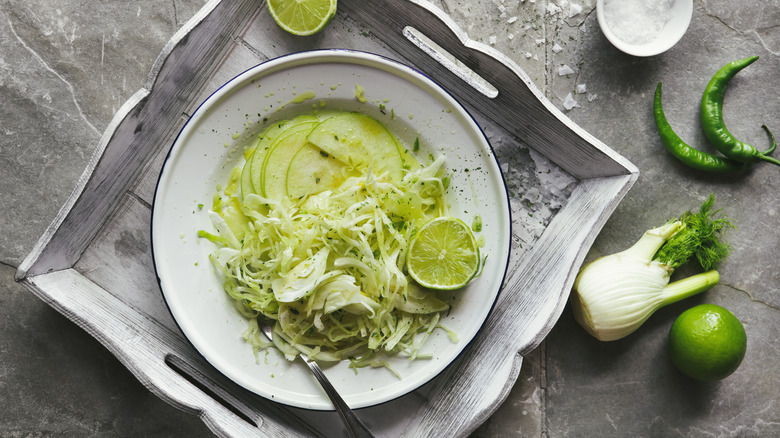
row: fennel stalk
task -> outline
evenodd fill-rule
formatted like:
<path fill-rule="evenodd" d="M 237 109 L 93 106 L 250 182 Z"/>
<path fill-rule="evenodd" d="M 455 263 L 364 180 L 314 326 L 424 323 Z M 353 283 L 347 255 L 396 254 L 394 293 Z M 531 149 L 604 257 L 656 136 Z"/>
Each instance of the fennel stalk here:
<path fill-rule="evenodd" d="M 575 318 L 590 334 L 602 341 L 621 339 L 636 330 L 659 308 L 707 290 L 719 282 L 719 274 L 714 268 L 730 252 L 730 246 L 721 240 L 721 234 L 733 225 L 729 219 L 713 217 L 714 196 L 710 195 L 698 212 L 688 212 L 662 226 L 646 231 L 634 245 L 624 251 L 603 257 L 582 268 L 575 281 L 571 302 Z M 695 257 L 705 272 L 669 283 L 673 271 Z"/>

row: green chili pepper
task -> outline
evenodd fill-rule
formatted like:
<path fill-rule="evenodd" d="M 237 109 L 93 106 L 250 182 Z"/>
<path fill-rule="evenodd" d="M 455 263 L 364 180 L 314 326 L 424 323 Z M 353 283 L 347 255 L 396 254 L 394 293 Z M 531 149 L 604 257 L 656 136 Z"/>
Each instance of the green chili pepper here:
<path fill-rule="evenodd" d="M 780 165 L 780 161 L 767 156 L 775 150 L 776 144 L 774 137 L 766 126 L 762 125 L 772 140 L 772 146 L 765 152 L 758 151 L 755 147 L 737 140 L 725 126 L 722 109 L 725 94 L 728 83 L 737 73 L 758 59 L 758 55 L 728 63 L 717 72 L 710 81 L 705 90 L 702 98 L 700 110 L 702 127 L 707 138 L 720 153 L 733 160 L 745 163 L 752 163 L 761 160 Z"/>
<path fill-rule="evenodd" d="M 712 155 L 698 150 L 690 146 L 681 140 L 679 136 L 673 131 L 665 116 L 661 103 L 662 91 L 662 85 L 660 82 L 655 90 L 654 107 L 654 116 L 661 140 L 669 152 L 685 164 L 689 166 L 700 170 L 716 172 L 734 172 L 742 170 L 746 167 L 744 164 L 733 160 Z"/>

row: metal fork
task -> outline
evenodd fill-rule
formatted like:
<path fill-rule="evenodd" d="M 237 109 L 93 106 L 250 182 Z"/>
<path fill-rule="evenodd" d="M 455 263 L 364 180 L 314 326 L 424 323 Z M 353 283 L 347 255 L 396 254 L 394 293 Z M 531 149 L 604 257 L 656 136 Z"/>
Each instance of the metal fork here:
<path fill-rule="evenodd" d="M 374 436 L 369 429 L 356 415 L 349 407 L 326 377 L 324 373 L 317 363 L 309 358 L 303 353 L 298 354 L 310 369 L 328 396 L 342 420 L 350 436 L 354 438 L 373 438 Z M 256 319 L 260 329 L 269 340 L 273 340 L 273 328 L 276 321 L 260 316 Z"/>

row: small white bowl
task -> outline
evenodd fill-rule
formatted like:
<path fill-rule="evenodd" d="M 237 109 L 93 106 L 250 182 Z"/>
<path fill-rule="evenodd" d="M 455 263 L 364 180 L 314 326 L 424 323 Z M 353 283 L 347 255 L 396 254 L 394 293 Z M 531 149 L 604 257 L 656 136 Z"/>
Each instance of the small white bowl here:
<path fill-rule="evenodd" d="M 621 40 L 610 28 L 605 15 L 605 0 L 597 0 L 596 6 L 598 22 L 603 33 L 610 42 L 621 51 L 630 55 L 641 57 L 647 57 L 656 55 L 665 52 L 676 44 L 683 36 L 687 30 L 691 20 L 693 9 L 693 0 L 674 0 L 671 6 L 671 17 L 665 24 L 656 38 L 649 42 L 640 44 L 634 44 Z M 619 1 L 624 4 L 621 0 L 610 0 L 613 1 Z"/>

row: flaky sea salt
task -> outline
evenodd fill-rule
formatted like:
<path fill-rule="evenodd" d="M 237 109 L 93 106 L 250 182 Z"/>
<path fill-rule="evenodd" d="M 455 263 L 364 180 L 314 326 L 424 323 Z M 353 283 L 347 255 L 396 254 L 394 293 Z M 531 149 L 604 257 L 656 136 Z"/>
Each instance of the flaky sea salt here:
<path fill-rule="evenodd" d="M 566 97 L 563 102 L 563 105 L 566 110 L 570 110 L 576 107 L 577 107 L 581 106 L 579 104 L 574 98 L 572 93 L 568 93 Z"/>
<path fill-rule="evenodd" d="M 495 45 L 497 40 L 497 37 L 493 35 L 489 37 L 489 42 L 491 45 Z"/>
<path fill-rule="evenodd" d="M 556 43 L 552 48 L 552 51 L 555 53 L 560 53 L 563 49 L 560 45 Z"/>
<path fill-rule="evenodd" d="M 565 64 L 558 69 L 558 72 L 559 76 L 564 76 L 569 75 L 575 73 L 575 72 L 572 68 Z"/>
<path fill-rule="evenodd" d="M 579 94 L 583 94 L 587 92 L 587 88 L 586 84 L 577 84 L 576 89 L 576 93 Z"/>
<path fill-rule="evenodd" d="M 671 9 L 674 0 L 604 0 L 604 17 L 609 28 L 616 37 L 629 44 L 640 45 L 649 43 L 656 39 L 665 25 L 672 18 Z"/>

